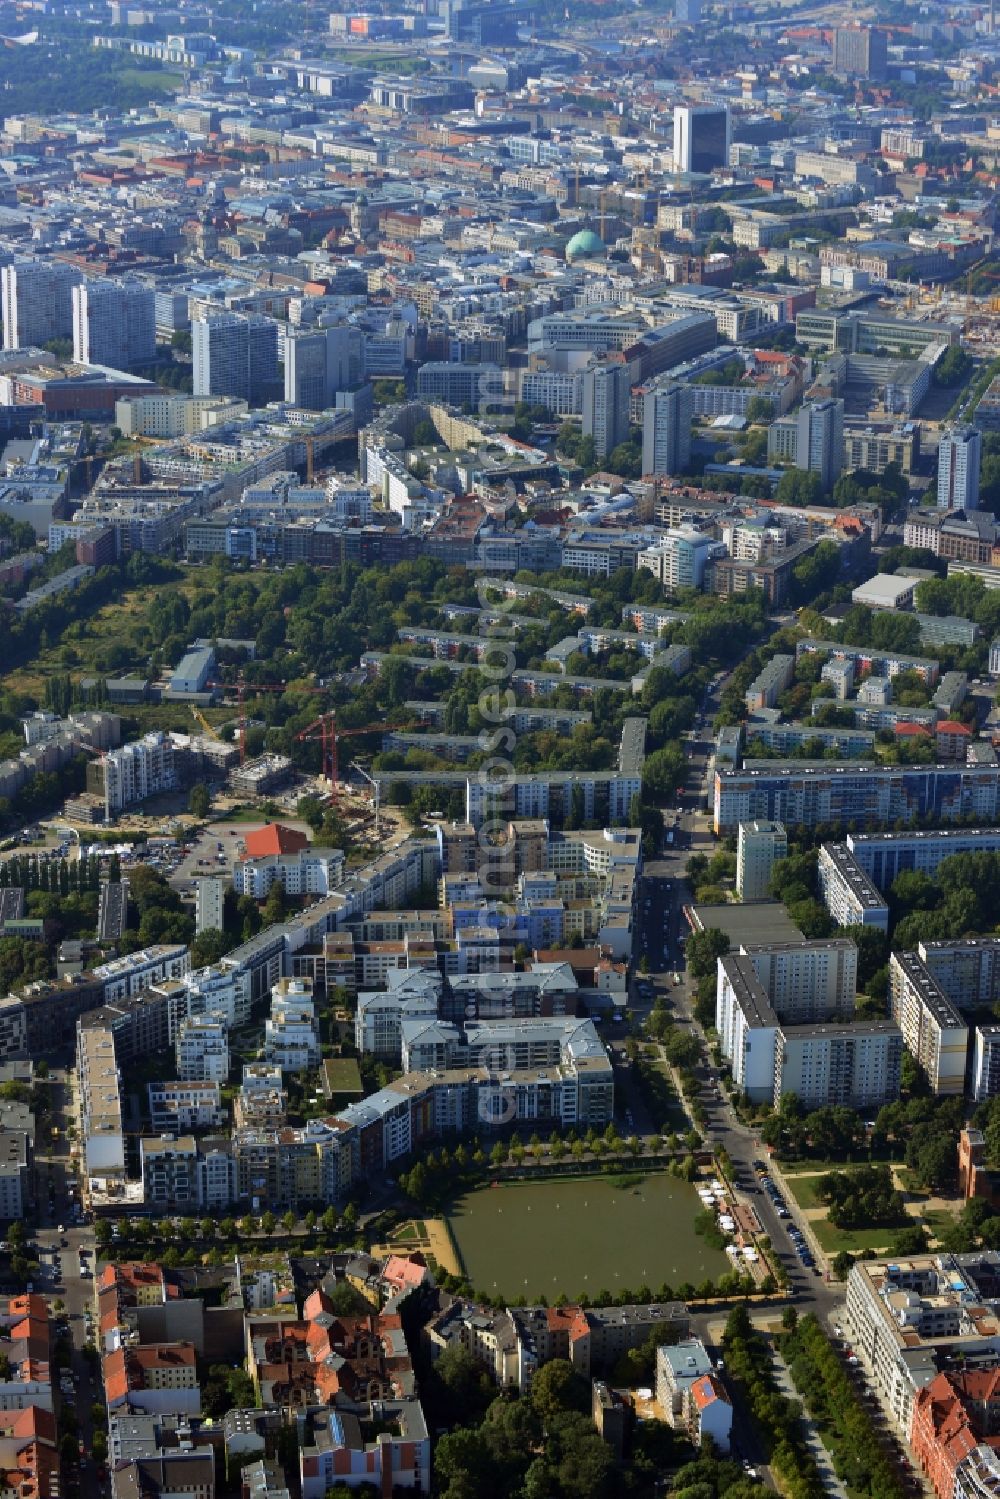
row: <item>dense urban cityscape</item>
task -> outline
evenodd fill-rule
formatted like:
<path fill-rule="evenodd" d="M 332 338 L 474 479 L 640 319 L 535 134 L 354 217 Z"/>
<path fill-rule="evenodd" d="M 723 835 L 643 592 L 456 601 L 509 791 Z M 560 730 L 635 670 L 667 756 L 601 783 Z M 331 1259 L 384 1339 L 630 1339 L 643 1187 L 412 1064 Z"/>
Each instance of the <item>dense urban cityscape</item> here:
<path fill-rule="evenodd" d="M 367 8 L 239 0 L 0 0 L 0 1499 L 759 1499 L 1000 1499 L 1000 248 L 1000 25 L 993 0 L 789 0 L 374 0 Z"/>

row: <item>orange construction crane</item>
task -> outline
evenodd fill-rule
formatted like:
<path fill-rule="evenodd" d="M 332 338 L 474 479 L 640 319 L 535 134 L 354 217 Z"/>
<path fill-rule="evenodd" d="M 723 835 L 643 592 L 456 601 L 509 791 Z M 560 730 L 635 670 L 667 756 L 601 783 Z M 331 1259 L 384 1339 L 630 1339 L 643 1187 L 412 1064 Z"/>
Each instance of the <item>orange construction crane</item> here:
<path fill-rule="evenodd" d="M 339 770 L 338 744 L 341 739 L 356 737 L 393 730 L 404 730 L 421 726 L 418 721 L 374 723 L 362 727 L 341 729 L 337 727 L 335 713 L 331 711 L 320 716 L 295 736 L 297 742 L 318 740 L 321 745 L 321 774 L 329 780 L 332 791 L 336 794 L 340 783 Z"/>

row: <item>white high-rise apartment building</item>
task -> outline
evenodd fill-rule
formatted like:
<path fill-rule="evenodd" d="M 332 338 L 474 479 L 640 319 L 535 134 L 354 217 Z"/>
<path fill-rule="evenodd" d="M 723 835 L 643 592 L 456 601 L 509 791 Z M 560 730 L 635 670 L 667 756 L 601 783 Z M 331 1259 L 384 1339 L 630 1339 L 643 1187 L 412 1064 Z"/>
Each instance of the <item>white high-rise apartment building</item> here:
<path fill-rule="evenodd" d="M 155 358 L 155 291 L 136 280 L 88 280 L 72 289 L 74 359 L 84 363 L 93 363 L 127 371 L 151 363 Z"/>
<path fill-rule="evenodd" d="M 130 805 L 162 791 L 173 789 L 176 783 L 173 744 L 169 736 L 161 731 L 155 731 L 138 740 L 109 752 L 99 761 L 91 763 L 97 785 L 91 788 L 91 778 L 88 773 L 88 788 L 104 793 L 106 814 L 109 819 Z"/>
<path fill-rule="evenodd" d="M 628 365 L 598 360 L 584 372 L 582 394 L 582 430 L 584 435 L 593 438 L 597 459 L 604 459 L 617 446 L 628 439 L 629 431 L 629 406 L 630 384 Z"/>
<path fill-rule="evenodd" d="M 694 415 L 694 393 L 689 386 L 668 380 L 662 385 L 654 386 L 646 392 L 643 405 L 643 475 L 683 473 L 689 465 L 691 452 L 691 426 Z"/>
<path fill-rule="evenodd" d="M 278 324 L 272 319 L 258 314 L 244 315 L 223 313 L 192 321 L 193 392 L 196 396 L 223 395 L 247 400 L 250 405 L 260 404 L 268 398 L 278 376 Z"/>
<path fill-rule="evenodd" d="M 70 338 L 73 333 L 72 290 L 84 280 L 78 268 L 60 262 L 23 259 L 3 268 L 0 274 L 4 344 L 4 349 L 19 349 L 44 344 L 55 339 Z"/>
<path fill-rule="evenodd" d="M 787 856 L 787 835 L 783 824 L 775 821 L 740 822 L 738 836 L 736 889 L 742 901 L 756 901 L 765 899 L 769 896 L 770 883 L 775 863 Z"/>
<path fill-rule="evenodd" d="M 950 510 L 955 509 L 974 510 L 979 508 L 979 489 L 982 436 L 976 427 L 964 426 L 950 429 L 942 435 L 938 451 L 937 508 Z"/>
<path fill-rule="evenodd" d="M 189 1017 L 181 1022 L 175 1044 L 175 1052 L 178 1078 L 183 1082 L 213 1082 L 222 1085 L 227 1082 L 230 1068 L 230 1056 L 228 1042 L 228 1026 L 225 1016 L 220 1012 L 212 1012 L 205 1015 Z"/>
<path fill-rule="evenodd" d="M 844 445 L 843 430 L 844 402 L 833 398 L 804 404 L 798 413 L 797 422 L 795 464 L 797 468 L 818 474 L 825 490 L 830 490 L 839 476 L 843 465 Z"/>
<path fill-rule="evenodd" d="M 365 370 L 363 330 L 348 324 L 338 325 L 290 334 L 285 341 L 285 400 L 294 406 L 321 411 L 332 405 L 338 391 L 352 389 L 362 382 Z"/>

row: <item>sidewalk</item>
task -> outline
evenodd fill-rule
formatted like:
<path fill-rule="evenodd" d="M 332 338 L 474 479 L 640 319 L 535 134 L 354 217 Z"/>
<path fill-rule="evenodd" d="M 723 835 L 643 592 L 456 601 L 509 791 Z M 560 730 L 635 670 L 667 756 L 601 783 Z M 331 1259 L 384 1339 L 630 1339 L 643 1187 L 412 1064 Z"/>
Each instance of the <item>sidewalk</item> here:
<path fill-rule="evenodd" d="M 825 1494 L 835 1496 L 835 1499 L 850 1499 L 847 1491 L 834 1470 L 832 1462 L 810 1415 L 802 1404 L 802 1421 L 806 1444 L 819 1470 Z M 781 1393 L 790 1399 L 802 1403 L 787 1366 L 780 1354 L 772 1344 L 772 1355 L 775 1378 Z"/>

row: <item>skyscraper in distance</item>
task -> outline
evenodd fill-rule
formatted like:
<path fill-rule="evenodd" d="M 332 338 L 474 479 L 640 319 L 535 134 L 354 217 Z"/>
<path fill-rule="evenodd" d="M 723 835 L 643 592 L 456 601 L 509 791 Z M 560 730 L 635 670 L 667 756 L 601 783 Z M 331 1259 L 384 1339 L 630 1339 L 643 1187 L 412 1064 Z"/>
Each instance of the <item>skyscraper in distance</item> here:
<path fill-rule="evenodd" d="M 797 419 L 795 466 L 818 474 L 825 491 L 831 490 L 843 467 L 844 446 L 843 429 L 844 405 L 843 400 L 829 399 L 802 404 Z"/>
<path fill-rule="evenodd" d="M 728 165 L 731 136 L 729 111 L 726 105 L 706 105 L 682 104 L 674 107 L 674 133 L 673 150 L 674 170 L 678 173 L 708 173 L 718 167 Z"/>
<path fill-rule="evenodd" d="M 583 373 L 582 429 L 584 436 L 593 437 L 596 457 L 603 460 L 619 444 L 627 440 L 629 432 L 629 403 L 630 385 L 628 368 L 619 358 L 615 360 L 595 360 Z"/>
<path fill-rule="evenodd" d="M 836 26 L 833 36 L 832 68 L 834 73 L 866 78 L 884 78 L 887 70 L 887 35 L 879 27 L 855 26 Z"/>
<path fill-rule="evenodd" d="M 691 426 L 694 414 L 694 393 L 688 385 L 668 380 L 662 385 L 655 385 L 645 392 L 643 404 L 643 475 L 683 473 L 689 465 L 691 453 Z"/>

